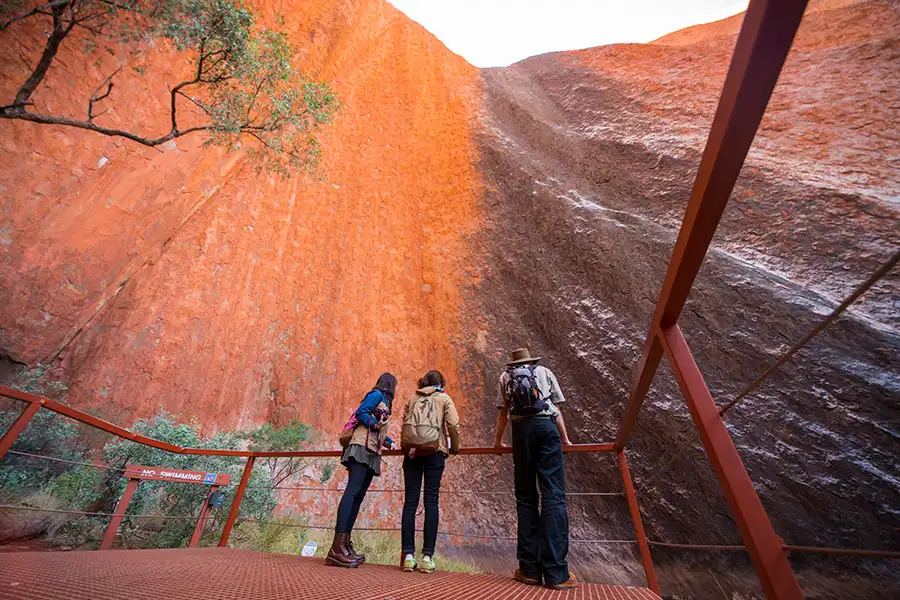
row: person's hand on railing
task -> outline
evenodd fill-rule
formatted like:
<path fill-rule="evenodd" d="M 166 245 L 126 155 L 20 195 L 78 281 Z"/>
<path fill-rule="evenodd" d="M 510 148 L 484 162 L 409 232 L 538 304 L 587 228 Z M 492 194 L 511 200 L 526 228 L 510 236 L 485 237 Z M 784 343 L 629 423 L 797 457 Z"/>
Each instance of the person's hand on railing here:
<path fill-rule="evenodd" d="M 509 446 L 501 439 L 499 440 L 495 440 L 494 445 L 495 448 L 506 448 Z"/>

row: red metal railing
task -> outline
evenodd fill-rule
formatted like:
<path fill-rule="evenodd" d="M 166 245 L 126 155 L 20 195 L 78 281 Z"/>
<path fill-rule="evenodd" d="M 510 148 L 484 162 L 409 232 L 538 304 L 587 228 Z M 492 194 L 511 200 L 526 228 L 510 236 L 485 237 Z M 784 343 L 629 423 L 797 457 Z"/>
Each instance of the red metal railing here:
<path fill-rule="evenodd" d="M 229 538 L 238 516 L 243 497 L 247 489 L 256 459 L 262 457 L 290 458 L 295 457 L 340 457 L 343 453 L 338 450 L 290 451 L 269 452 L 265 451 L 204 449 L 180 447 L 138 434 L 94 416 L 53 400 L 0 385 L 0 395 L 24 402 L 26 406 L 9 430 L 0 439 L 0 461 L 4 457 L 18 437 L 41 408 L 46 409 L 124 439 L 180 455 L 246 457 L 247 459 L 218 543 L 221 548 L 227 546 Z M 623 451 L 618 450 L 615 443 L 597 443 L 593 444 L 577 444 L 563 447 L 565 453 L 612 452 L 616 454 L 623 481 L 624 493 L 627 499 L 648 584 L 651 590 L 659 594 L 658 582 L 649 549 L 626 459 Z M 510 454 L 513 450 L 508 447 L 474 447 L 460 449 L 460 455 L 493 455 Z M 117 509 L 115 513 L 89 513 L 101 516 L 109 516 L 116 525 L 125 515 Z M 587 542 L 622 543 L 634 543 L 634 540 L 582 540 Z M 515 539 L 510 537 L 474 534 L 474 538 Z M 403 453 L 398 450 L 384 451 L 386 456 L 399 456 Z M 107 537 L 114 536 L 117 527 L 111 525 Z M 111 546 L 111 539 L 105 539 L 106 548 Z M 88 514 L 81 511 L 65 511 L 80 514 Z M 126 494 L 134 492 L 133 486 Z M 23 508 L 0 506 L 0 508 Z"/>

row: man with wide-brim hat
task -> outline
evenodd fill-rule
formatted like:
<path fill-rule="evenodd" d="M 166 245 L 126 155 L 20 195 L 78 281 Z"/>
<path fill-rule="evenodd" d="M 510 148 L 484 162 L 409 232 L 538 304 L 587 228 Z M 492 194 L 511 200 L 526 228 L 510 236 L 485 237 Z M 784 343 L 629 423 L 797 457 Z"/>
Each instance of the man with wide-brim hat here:
<path fill-rule="evenodd" d="M 499 381 L 498 390 L 498 416 L 495 446 L 504 447 L 503 438 L 508 422 L 511 422 L 515 487 L 518 521 L 518 536 L 517 555 L 520 564 L 514 575 L 516 580 L 529 585 L 541 585 L 553 589 L 570 589 L 576 586 L 575 576 L 568 570 L 568 524 L 562 447 L 570 444 L 564 420 L 558 406 L 565 401 L 556 377 L 548 368 L 538 365 L 539 357 L 532 357 L 528 348 L 518 348 L 512 352 Z"/>

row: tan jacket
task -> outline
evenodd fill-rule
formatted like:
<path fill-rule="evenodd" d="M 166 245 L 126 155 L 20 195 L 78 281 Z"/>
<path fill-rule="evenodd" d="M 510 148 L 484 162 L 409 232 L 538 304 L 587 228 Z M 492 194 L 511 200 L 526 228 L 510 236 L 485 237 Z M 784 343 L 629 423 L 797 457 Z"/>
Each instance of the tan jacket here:
<path fill-rule="evenodd" d="M 450 455 L 446 443 L 447 437 L 450 437 L 450 447 L 455 451 L 460 450 L 459 423 L 459 417 L 453 401 L 450 396 L 434 387 L 429 386 L 418 390 L 406 401 L 403 418 L 404 423 L 411 407 L 423 396 L 428 396 L 434 394 L 436 413 L 441 416 L 441 428 L 443 434 L 439 443 L 439 451 L 445 455 Z"/>
<path fill-rule="evenodd" d="M 360 424 L 355 428 L 349 444 L 357 444 L 364 447 L 369 451 L 381 455 L 383 447 L 384 440 L 389 436 L 390 422 L 388 422 L 378 431 L 371 431 L 364 425 Z M 388 411 L 388 407 L 384 402 L 380 402 L 378 408 Z"/>

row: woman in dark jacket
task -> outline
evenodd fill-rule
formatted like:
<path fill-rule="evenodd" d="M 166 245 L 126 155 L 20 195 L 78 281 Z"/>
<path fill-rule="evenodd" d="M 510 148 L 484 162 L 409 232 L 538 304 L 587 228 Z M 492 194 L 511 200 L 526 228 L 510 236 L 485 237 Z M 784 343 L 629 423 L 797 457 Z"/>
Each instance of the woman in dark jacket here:
<path fill-rule="evenodd" d="M 365 557 L 354 552 L 351 534 L 362 503 L 373 477 L 381 475 L 381 448 L 392 448 L 394 442 L 387 436 L 388 426 L 397 380 L 391 373 L 383 373 L 378 379 L 376 385 L 364 398 L 355 414 L 358 424 L 354 429 L 351 438 L 342 455 L 341 462 L 348 470 L 348 481 L 338 509 L 334 540 L 326 559 L 328 565 L 350 568 L 356 568 L 365 561 Z"/>

